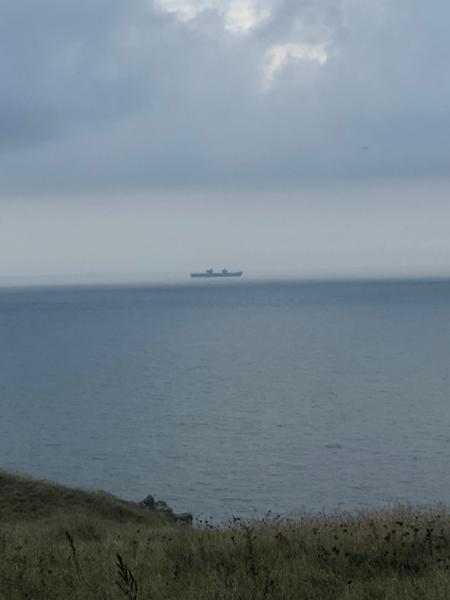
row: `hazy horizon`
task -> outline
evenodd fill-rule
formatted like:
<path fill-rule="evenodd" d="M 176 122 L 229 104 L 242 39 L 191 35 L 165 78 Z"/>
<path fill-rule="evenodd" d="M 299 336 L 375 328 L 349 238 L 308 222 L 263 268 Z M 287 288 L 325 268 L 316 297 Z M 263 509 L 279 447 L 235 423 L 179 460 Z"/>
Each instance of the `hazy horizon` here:
<path fill-rule="evenodd" d="M 448 3 L 438 0 L 430 10 L 415 0 L 350 2 L 271 0 L 141 0 L 132 3 L 98 0 L 76 2 L 7 3 L 2 1 L 0 124 L 0 279 L 77 277 L 95 273 L 110 277 L 187 272 L 211 266 L 237 268 L 277 277 L 287 273 L 302 277 L 395 276 L 434 276 L 450 274 L 450 202 L 449 76 Z"/>

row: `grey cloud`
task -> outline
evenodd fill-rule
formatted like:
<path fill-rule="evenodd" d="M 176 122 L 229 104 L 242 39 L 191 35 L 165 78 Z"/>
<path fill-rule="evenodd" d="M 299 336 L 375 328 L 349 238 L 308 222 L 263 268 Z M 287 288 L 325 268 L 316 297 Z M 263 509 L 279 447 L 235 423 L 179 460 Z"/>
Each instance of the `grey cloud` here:
<path fill-rule="evenodd" d="M 0 150 L 3 168 L 0 173 L 0 187 L 4 192 L 99 189 L 188 185 L 192 186 L 295 185 L 307 179 L 319 179 L 427 175 L 448 175 L 450 79 L 447 72 L 450 46 L 446 29 L 449 13 L 448 2 L 436 1 L 432 8 L 413 0 L 391 3 L 369 0 L 332 2 L 328 0 L 279 2 L 271 20 L 250 35 L 231 36 L 209 12 L 190 24 L 177 23 L 174 17 L 154 9 L 150 1 L 92 0 L 58 2 L 50 0 L 38 2 L 1 2 L 0 53 Z M 291 64 L 278 73 L 272 90 L 267 94 L 261 88 L 261 68 L 269 45 L 290 42 L 318 42 L 322 36 L 329 40 L 327 65 Z"/>

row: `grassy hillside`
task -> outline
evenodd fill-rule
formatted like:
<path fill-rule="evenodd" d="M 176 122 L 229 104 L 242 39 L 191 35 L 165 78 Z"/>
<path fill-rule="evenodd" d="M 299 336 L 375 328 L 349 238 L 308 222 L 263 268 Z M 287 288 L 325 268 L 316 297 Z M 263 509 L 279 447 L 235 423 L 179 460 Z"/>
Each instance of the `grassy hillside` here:
<path fill-rule="evenodd" d="M 263 600 L 268 599 L 291 600 L 449 599 L 450 595 L 450 516 L 446 510 L 414 510 L 400 507 L 394 511 L 357 516 L 312 517 L 293 522 L 278 519 L 247 523 L 236 521 L 228 527 L 214 528 L 207 524 L 197 527 L 181 525 L 154 511 L 121 501 L 107 494 L 83 492 L 3 474 L 0 478 L 0 600 L 58 600 L 62 599 L 97 600 L 179 600 Z"/>
<path fill-rule="evenodd" d="M 111 520 L 115 523 L 141 522 L 151 526 L 167 525 L 167 519 L 156 511 L 150 511 L 137 504 L 124 501 L 104 492 L 90 492 L 58 485 L 45 481 L 36 480 L 0 471 L 0 523 L 15 523 L 23 521 L 34 521 L 50 517 L 59 517 L 64 518 L 77 516 L 81 518 L 92 520 L 99 519 L 103 521 Z"/>

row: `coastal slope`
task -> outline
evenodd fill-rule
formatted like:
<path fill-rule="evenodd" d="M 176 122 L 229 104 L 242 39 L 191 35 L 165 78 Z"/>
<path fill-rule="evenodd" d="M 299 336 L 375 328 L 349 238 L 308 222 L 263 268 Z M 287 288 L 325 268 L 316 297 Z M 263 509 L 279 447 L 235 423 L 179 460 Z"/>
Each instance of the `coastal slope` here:
<path fill-rule="evenodd" d="M 415 509 L 411 507 L 400 507 L 387 511 L 353 515 L 313 515 L 293 520 L 272 516 L 258 521 L 246 522 L 235 519 L 226 526 L 202 522 L 189 526 L 170 515 L 141 504 L 126 502 L 103 492 L 83 491 L 0 472 L 0 600 L 116 600 L 362 600 L 448 600 L 450 596 L 450 516 L 445 508 Z"/>

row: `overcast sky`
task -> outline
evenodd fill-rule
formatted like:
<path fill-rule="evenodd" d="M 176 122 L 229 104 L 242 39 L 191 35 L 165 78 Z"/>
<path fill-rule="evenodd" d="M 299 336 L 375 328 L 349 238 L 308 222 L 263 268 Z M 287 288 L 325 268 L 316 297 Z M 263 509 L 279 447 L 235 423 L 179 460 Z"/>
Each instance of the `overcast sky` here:
<path fill-rule="evenodd" d="M 450 274 L 450 35 L 450 2 L 441 0 L 430 3 L 414 0 L 115 0 L 0 0 L 0 277 L 103 275 L 108 276 L 182 274 L 192 269 L 227 266 L 258 274 L 295 274 L 312 276 Z"/>

